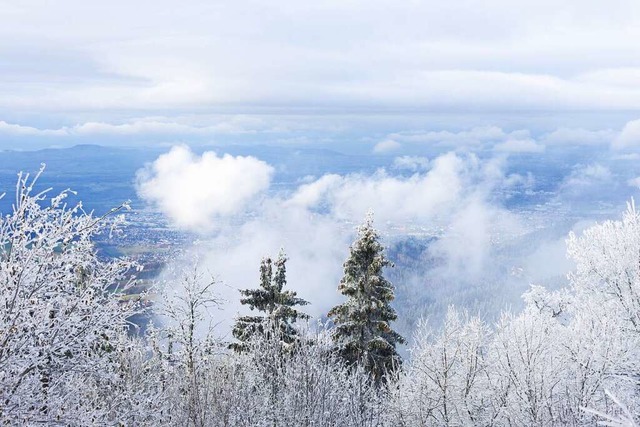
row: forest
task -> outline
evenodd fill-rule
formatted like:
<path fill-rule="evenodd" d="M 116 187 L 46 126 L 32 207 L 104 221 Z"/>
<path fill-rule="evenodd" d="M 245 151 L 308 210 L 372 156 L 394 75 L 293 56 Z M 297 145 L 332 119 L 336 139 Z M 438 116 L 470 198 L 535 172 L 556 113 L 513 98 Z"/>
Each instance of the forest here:
<path fill-rule="evenodd" d="M 49 190 L 37 190 L 37 177 L 20 174 L 12 210 L 0 217 L 0 417 L 2 425 L 121 426 L 486 426 L 637 426 L 640 416 L 640 215 L 631 199 L 621 220 L 606 221 L 567 237 L 568 256 L 577 264 L 565 289 L 553 291 L 534 285 L 522 296 L 527 306 L 520 312 L 504 312 L 497 324 L 490 324 L 458 307 L 450 307 L 445 319 L 435 327 L 427 317 L 419 322 L 413 337 L 403 337 L 394 330 L 394 285 L 384 277 L 390 263 L 371 215 L 364 220 L 345 260 L 343 279 L 336 286 L 344 301 L 329 312 L 325 323 L 304 314 L 305 301 L 287 288 L 285 252 L 264 258 L 260 266 L 246 266 L 256 271 L 256 288 L 244 289 L 238 297 L 253 313 L 236 319 L 232 340 L 220 341 L 206 312 L 222 303 L 216 296 L 216 281 L 195 263 L 139 295 L 128 295 L 142 267 L 127 258 L 105 259 L 99 257 L 93 240 L 104 233 L 117 240 L 126 204 L 99 218 L 66 201 L 69 190 L 53 196 Z M 397 345 L 409 342 L 409 357 L 400 357 Z M 144 314 L 152 321 L 140 326 L 131 320 Z"/>

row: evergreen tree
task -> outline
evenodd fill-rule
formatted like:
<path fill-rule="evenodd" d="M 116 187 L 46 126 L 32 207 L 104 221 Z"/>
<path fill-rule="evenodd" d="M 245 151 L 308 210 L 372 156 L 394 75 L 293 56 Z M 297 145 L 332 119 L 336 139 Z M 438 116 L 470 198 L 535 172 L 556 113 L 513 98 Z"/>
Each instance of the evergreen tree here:
<path fill-rule="evenodd" d="M 390 328 L 390 322 L 397 319 L 397 314 L 390 304 L 394 297 L 394 287 L 382 274 L 383 268 L 392 265 L 385 255 L 378 232 L 373 228 L 373 215 L 369 213 L 364 224 L 358 228 L 358 237 L 351 247 L 349 256 L 344 265 L 344 275 L 337 289 L 347 297 L 347 301 L 334 307 L 328 315 L 333 318 L 335 325 L 333 337 L 340 353 L 348 364 L 361 364 L 376 382 L 382 381 L 385 373 L 394 369 L 401 361 L 396 351 L 396 344 L 406 342 L 404 338 Z"/>
<path fill-rule="evenodd" d="M 233 343 L 229 346 L 236 351 L 246 350 L 249 342 L 256 333 L 263 334 L 270 328 L 266 328 L 267 323 L 278 328 L 284 344 L 290 345 L 296 342 L 298 333 L 292 324 L 299 319 L 309 319 L 308 315 L 299 311 L 293 307 L 310 304 L 305 300 L 298 297 L 296 292 L 282 289 L 286 286 L 286 263 L 288 259 L 282 249 L 274 262 L 270 257 L 262 259 L 260 269 L 260 287 L 256 289 L 250 289 L 240 290 L 242 295 L 241 304 L 249 306 L 251 310 L 257 310 L 266 313 L 266 317 L 262 316 L 242 316 L 237 319 L 232 334 L 239 342 Z"/>

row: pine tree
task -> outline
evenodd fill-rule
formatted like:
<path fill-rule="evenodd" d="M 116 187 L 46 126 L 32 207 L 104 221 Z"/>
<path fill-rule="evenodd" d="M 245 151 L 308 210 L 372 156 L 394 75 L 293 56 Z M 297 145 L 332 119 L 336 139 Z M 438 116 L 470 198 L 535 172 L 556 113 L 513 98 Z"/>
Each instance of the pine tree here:
<path fill-rule="evenodd" d="M 344 264 L 344 275 L 337 289 L 347 297 L 347 301 L 334 307 L 328 315 L 333 318 L 335 325 L 333 336 L 339 352 L 349 365 L 361 364 L 376 382 L 382 381 L 386 373 L 397 367 L 401 360 L 396 351 L 396 344 L 407 341 L 390 327 L 390 322 L 397 319 L 397 314 L 390 304 L 394 297 L 394 287 L 382 274 L 383 268 L 392 265 L 385 255 L 378 232 L 373 228 L 373 215 L 369 213 L 364 224 L 358 228 L 358 239 L 351 245 L 349 257 Z"/>
<path fill-rule="evenodd" d="M 282 289 L 286 286 L 286 263 L 288 259 L 282 249 L 274 262 L 270 257 L 262 259 L 260 269 L 260 288 L 240 290 L 242 295 L 241 304 L 249 306 L 251 310 L 256 309 L 266 314 L 266 316 L 242 316 L 237 319 L 232 334 L 239 342 L 233 343 L 229 346 L 236 351 L 245 351 L 249 342 L 255 334 L 263 334 L 268 331 L 267 324 L 277 327 L 284 344 L 289 346 L 296 342 L 298 333 L 292 324 L 299 319 L 309 319 L 308 315 L 299 311 L 293 307 L 310 304 L 305 300 L 298 297 L 296 292 Z"/>

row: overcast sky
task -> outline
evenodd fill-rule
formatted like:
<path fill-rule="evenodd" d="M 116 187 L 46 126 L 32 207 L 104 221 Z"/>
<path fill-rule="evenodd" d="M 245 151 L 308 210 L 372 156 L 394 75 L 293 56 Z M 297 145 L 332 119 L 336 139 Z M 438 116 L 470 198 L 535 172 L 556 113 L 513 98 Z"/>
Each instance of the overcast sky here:
<path fill-rule="evenodd" d="M 625 119 L 605 127 L 620 129 L 640 108 L 640 2 L 636 0 L 483 0 L 426 0 L 422 1 L 366 0 L 185 1 L 20 1 L 0 1 L 0 134 L 14 136 L 48 130 L 51 137 L 64 126 L 101 126 L 158 122 L 210 128 L 209 132 L 275 131 L 282 123 L 237 123 L 260 115 L 377 114 L 423 114 L 444 113 L 472 116 L 494 114 L 591 112 L 605 115 L 624 111 Z M 578 127 L 594 126 L 587 118 Z"/>

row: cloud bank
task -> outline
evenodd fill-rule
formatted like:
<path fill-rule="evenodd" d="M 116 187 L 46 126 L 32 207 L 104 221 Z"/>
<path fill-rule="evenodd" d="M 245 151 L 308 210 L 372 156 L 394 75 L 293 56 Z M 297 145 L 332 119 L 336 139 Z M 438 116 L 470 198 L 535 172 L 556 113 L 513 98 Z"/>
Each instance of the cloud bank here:
<path fill-rule="evenodd" d="M 429 168 L 405 177 L 393 175 L 382 169 L 373 174 L 328 174 L 301 184 L 289 191 L 267 192 L 271 168 L 260 160 L 205 153 L 202 157 L 194 156 L 186 147 L 174 147 L 170 152 L 160 157 L 138 175 L 139 194 L 164 213 L 178 226 L 200 234 L 200 244 L 192 250 L 199 252 L 204 266 L 222 282 L 219 291 L 225 302 L 223 309 L 210 313 L 227 332 L 235 316 L 247 308 L 240 306 L 238 290 L 257 286 L 259 261 L 264 256 L 275 255 L 282 246 L 290 256 L 288 267 L 289 286 L 313 304 L 306 310 L 315 317 L 322 317 L 341 298 L 336 289 L 355 229 L 370 209 L 374 210 L 376 223 L 388 245 L 398 237 L 414 233 L 439 237 L 438 242 L 423 256 L 439 258 L 439 267 L 431 273 L 444 281 L 478 280 L 490 262 L 494 238 L 521 232 L 522 226 L 517 217 L 492 200 L 493 190 L 525 185 L 526 178 L 505 174 L 503 160 L 482 161 L 475 156 L 447 153 L 428 162 Z M 236 184 L 239 179 L 248 181 L 245 192 Z M 234 223 L 225 220 L 231 215 Z"/>
<path fill-rule="evenodd" d="M 602 149 L 609 147 L 614 151 L 623 154 L 640 150 L 640 119 L 624 121 L 618 129 L 587 129 L 579 127 L 560 127 L 553 130 L 538 131 L 522 128 L 511 129 L 493 125 L 476 126 L 460 130 L 422 130 L 423 120 L 407 117 L 395 124 L 392 115 L 384 118 L 390 122 L 381 121 L 377 116 L 343 116 L 236 114 L 202 115 L 194 114 L 176 118 L 153 116 L 112 122 L 102 121 L 86 121 L 67 126 L 33 126 L 0 120 L 0 148 L 24 148 L 29 149 L 29 145 L 43 147 L 71 145 L 82 143 L 110 145 L 150 145 L 154 144 L 173 145 L 177 142 L 187 142 L 194 145 L 219 144 L 232 144 L 255 145 L 258 137 L 261 145 L 304 146 L 315 148 L 327 148 L 343 152 L 417 157 L 430 156 L 451 150 L 480 152 L 491 151 L 502 153 L 542 153 L 549 149 L 583 147 Z M 406 127 L 406 130 L 387 133 L 386 127 Z"/>

